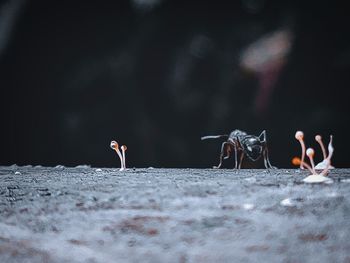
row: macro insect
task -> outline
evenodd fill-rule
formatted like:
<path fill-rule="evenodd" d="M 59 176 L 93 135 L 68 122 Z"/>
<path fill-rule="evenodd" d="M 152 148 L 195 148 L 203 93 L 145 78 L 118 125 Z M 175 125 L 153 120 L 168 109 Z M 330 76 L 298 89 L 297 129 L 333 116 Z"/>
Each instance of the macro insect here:
<path fill-rule="evenodd" d="M 229 134 L 208 136 L 201 137 L 201 140 L 223 138 L 227 140 L 221 144 L 220 163 L 212 168 L 220 168 L 224 159 L 228 159 L 234 151 L 235 165 L 235 169 L 240 169 L 245 156 L 251 160 L 256 161 L 262 156 L 263 156 L 265 168 L 277 168 L 271 165 L 268 154 L 268 150 L 266 138 L 266 130 L 262 131 L 260 136 L 250 135 L 243 131 L 236 129 Z M 238 160 L 238 154 L 239 156 L 239 163 Z"/>

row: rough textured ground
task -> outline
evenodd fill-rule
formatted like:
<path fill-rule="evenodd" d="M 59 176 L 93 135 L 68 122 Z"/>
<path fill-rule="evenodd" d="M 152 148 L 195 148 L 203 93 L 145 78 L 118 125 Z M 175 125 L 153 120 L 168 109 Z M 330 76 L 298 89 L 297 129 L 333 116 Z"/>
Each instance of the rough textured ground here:
<path fill-rule="evenodd" d="M 86 167 L 67 168 L 59 166 L 54 168 L 10 166 L 0 168 L 0 262 L 277 262 L 350 262 L 350 169 L 335 169 L 330 175 L 334 180 L 334 184 L 306 185 L 301 181 L 308 172 L 296 170 L 254 170 L 150 169 L 131 169 L 121 172 L 116 169 L 97 169 Z"/>

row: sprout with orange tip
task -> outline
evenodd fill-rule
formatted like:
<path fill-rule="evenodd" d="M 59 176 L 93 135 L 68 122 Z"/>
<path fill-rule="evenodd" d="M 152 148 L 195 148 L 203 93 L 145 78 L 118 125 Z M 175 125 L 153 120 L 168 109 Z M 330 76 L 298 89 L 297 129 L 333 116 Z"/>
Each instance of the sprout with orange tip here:
<path fill-rule="evenodd" d="M 122 155 L 119 149 L 119 146 L 117 142 L 115 141 L 111 141 L 110 146 L 113 150 L 115 150 L 118 155 L 118 156 L 120 160 L 121 166 L 120 171 L 124 170 L 125 168 L 125 164 L 124 166 L 125 161 L 123 157 L 123 155 L 125 158 L 125 154 L 124 152 L 122 157 Z M 122 145 L 122 151 L 124 147 Z"/>

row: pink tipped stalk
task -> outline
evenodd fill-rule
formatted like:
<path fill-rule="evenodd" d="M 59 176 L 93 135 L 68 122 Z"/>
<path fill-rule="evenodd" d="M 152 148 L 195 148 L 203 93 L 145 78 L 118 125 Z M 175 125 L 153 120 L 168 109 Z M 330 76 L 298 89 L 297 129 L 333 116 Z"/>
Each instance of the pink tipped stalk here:
<path fill-rule="evenodd" d="M 127 149 L 127 146 L 126 145 L 122 145 L 121 147 L 123 160 L 123 168 L 126 169 L 126 168 L 125 153 Z"/>
<path fill-rule="evenodd" d="M 311 165 L 312 170 L 312 174 L 316 175 L 317 174 L 315 170 L 314 159 L 313 161 L 314 154 L 314 150 L 312 148 L 308 148 L 306 152 L 306 155 L 309 157 Z"/>
<path fill-rule="evenodd" d="M 306 149 L 304 141 L 303 142 L 304 135 L 302 131 L 297 131 L 295 135 L 295 137 L 300 143 L 302 149 L 302 153 L 300 165 L 300 169 L 304 169 L 303 165 L 305 157 L 305 153 Z"/>
<path fill-rule="evenodd" d="M 115 150 L 119 157 L 121 164 L 121 166 L 120 171 L 124 170 L 123 159 L 121 154 L 118 148 L 119 148 L 119 146 L 117 142 L 115 141 L 111 141 L 110 146 L 113 150 Z"/>
<path fill-rule="evenodd" d="M 316 135 L 315 138 L 315 139 L 319 144 L 322 150 L 324 160 L 325 158 L 326 160 L 327 156 L 326 152 L 325 147 L 322 141 L 322 137 L 320 135 Z"/>

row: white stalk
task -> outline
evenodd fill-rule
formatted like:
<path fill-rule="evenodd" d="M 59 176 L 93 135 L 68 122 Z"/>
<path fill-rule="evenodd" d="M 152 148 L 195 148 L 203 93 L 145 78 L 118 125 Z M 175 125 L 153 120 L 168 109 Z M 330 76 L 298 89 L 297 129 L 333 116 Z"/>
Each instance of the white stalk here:
<path fill-rule="evenodd" d="M 308 148 L 306 152 L 306 155 L 309 157 L 311 165 L 312 170 L 312 174 L 316 175 L 317 174 L 315 170 L 315 167 L 313 158 L 314 154 L 314 150 L 312 148 Z"/>
<path fill-rule="evenodd" d="M 125 153 L 127 149 L 128 148 L 124 145 L 122 145 L 121 148 L 122 152 L 123 164 L 123 168 L 126 169 L 126 162 Z"/>

